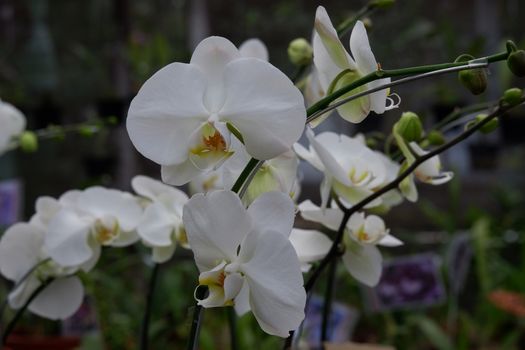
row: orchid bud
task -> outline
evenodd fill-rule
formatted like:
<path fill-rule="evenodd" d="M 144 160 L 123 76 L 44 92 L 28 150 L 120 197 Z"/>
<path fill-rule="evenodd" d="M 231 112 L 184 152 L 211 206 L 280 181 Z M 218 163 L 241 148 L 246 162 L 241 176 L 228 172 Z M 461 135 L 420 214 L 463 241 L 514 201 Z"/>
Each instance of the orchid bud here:
<path fill-rule="evenodd" d="M 428 133 L 427 138 L 428 142 L 432 145 L 438 146 L 444 144 L 446 140 L 445 139 L 442 133 L 436 130 L 433 130 Z"/>
<path fill-rule="evenodd" d="M 475 95 L 478 95 L 484 92 L 487 86 L 487 78 L 485 70 L 477 68 L 479 69 L 473 69 L 463 70 L 459 71 L 458 76 L 459 80 L 469 91 Z M 465 54 L 458 57 L 454 62 L 466 62 L 475 58 L 470 55 Z"/>
<path fill-rule="evenodd" d="M 522 94 L 522 90 L 518 88 L 513 88 L 506 90 L 503 95 L 502 100 L 505 103 L 511 106 L 515 106 L 521 102 Z"/>
<path fill-rule="evenodd" d="M 310 64 L 312 60 L 313 56 L 313 50 L 310 44 L 306 39 L 302 38 L 297 38 L 290 42 L 287 52 L 290 60 L 294 65 L 299 66 L 304 66 Z"/>
<path fill-rule="evenodd" d="M 523 50 L 518 50 L 510 54 L 507 60 L 507 65 L 514 75 L 521 77 L 525 76 L 525 51 Z"/>
<path fill-rule="evenodd" d="M 420 140 L 423 134 L 423 127 L 420 119 L 418 115 L 412 112 L 404 112 L 399 120 L 394 127 L 397 133 L 403 137 L 407 142 L 418 141 Z"/>
<path fill-rule="evenodd" d="M 491 133 L 493 131 L 499 126 L 499 122 L 498 118 L 493 118 L 486 124 L 482 126 L 479 130 L 481 132 L 485 134 Z M 488 117 L 488 115 L 486 114 L 478 114 L 475 119 L 474 125 L 479 123 L 483 121 L 484 119 Z"/>
<path fill-rule="evenodd" d="M 31 131 L 24 131 L 20 136 L 19 141 L 20 147 L 24 152 L 31 153 L 35 152 L 38 148 L 38 139 L 35 133 Z"/>

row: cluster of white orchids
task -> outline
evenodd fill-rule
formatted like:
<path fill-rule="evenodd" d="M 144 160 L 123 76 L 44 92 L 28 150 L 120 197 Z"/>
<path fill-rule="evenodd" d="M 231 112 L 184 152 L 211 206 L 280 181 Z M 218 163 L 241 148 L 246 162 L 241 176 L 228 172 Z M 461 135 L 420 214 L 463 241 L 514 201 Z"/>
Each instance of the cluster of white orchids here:
<path fill-rule="evenodd" d="M 392 130 L 399 151 L 396 158 L 368 146 L 364 135 L 350 136 L 333 132 L 316 133 L 314 128 L 329 115 L 329 103 L 345 102 L 333 107 L 345 121 L 360 123 L 373 111 L 378 115 L 399 106 L 400 99 L 388 89 L 390 77 L 368 79 L 353 89 L 343 90 L 382 70 L 372 52 L 364 24 L 357 20 L 350 35 L 349 52 L 341 41 L 324 8 L 318 7 L 311 45 L 303 39 L 292 42 L 288 53 L 298 61 L 314 57 L 300 90 L 285 74 L 268 62 L 268 51 L 260 40 L 252 39 L 237 47 L 227 39 L 215 36 L 204 39 L 195 49 L 189 63 L 172 63 L 161 69 L 145 82 L 129 106 L 127 129 L 132 142 L 141 154 L 160 165 L 162 182 L 145 176 L 136 176 L 131 183 L 134 193 L 100 187 L 69 191 L 59 198 L 42 197 L 37 200 L 35 214 L 29 221 L 11 226 L 0 240 L 0 272 L 15 284 L 8 298 L 9 304 L 14 310 L 25 305 L 34 313 L 53 319 L 66 318 L 75 312 L 83 300 L 83 286 L 77 274 L 94 269 L 104 247 L 124 247 L 140 242 L 151 249 L 151 259 L 158 264 L 170 261 L 176 249 L 191 249 L 200 274 L 195 287 L 206 290 L 204 294 L 196 293 L 197 304 L 203 308 L 232 307 L 239 316 L 251 311 L 261 328 L 269 334 L 284 337 L 299 328 L 305 316 L 307 293 L 303 276 L 329 254 L 339 257 L 351 276 L 367 286 L 376 286 L 383 270 L 381 248 L 404 244 L 391 234 L 380 215 L 404 200 L 417 201 L 416 180 L 436 186 L 452 179 L 452 173 L 442 171 L 440 159 L 423 148 L 419 119 L 412 113 L 405 113 Z M 297 203 L 300 190 L 298 167 L 301 158 L 324 175 L 320 188 L 321 203 L 315 204 L 310 200 Z M 0 134 L 0 148 L 6 149 L 24 129 L 24 119 L 13 107 L 2 104 L 2 128 Z M 298 215 L 320 230 L 293 228 Z M 192 197 L 173 186 L 188 185 Z M 310 145 L 302 145 L 297 142 L 304 132 Z"/>

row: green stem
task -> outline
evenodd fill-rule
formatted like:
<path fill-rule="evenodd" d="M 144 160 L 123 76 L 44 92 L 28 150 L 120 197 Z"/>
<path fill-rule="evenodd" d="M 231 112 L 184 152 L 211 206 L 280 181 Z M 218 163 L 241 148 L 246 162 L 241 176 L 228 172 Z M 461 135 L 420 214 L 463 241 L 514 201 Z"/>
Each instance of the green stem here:
<path fill-rule="evenodd" d="M 336 279 L 337 260 L 333 259 L 330 264 L 327 278 L 327 282 L 325 291 L 324 300 L 322 319 L 321 338 L 321 344 L 328 340 L 328 327 L 329 327 L 331 311 L 334 293 L 334 287 Z"/>
<path fill-rule="evenodd" d="M 355 15 L 349 18 L 339 25 L 337 29 L 337 33 L 339 37 L 342 37 L 347 34 L 354 25 L 359 19 L 363 17 L 371 14 L 374 10 L 374 8 L 372 8 L 368 5 L 366 5 L 360 9 Z"/>
<path fill-rule="evenodd" d="M 6 327 L 4 332 L 2 336 L 2 345 L 6 345 L 9 336 L 24 312 L 31 303 L 54 279 L 48 279 L 41 284 L 30 296 L 23 306 L 18 310 L 13 318 Z"/>
<path fill-rule="evenodd" d="M 190 335 L 188 343 L 187 350 L 197 350 L 198 346 L 198 342 L 203 312 L 204 311 L 203 307 L 197 304 L 194 309 L 191 326 Z M 204 298 L 207 292 L 207 288 L 197 287 L 195 294 L 196 299 L 200 300 Z"/>
<path fill-rule="evenodd" d="M 454 62 L 450 63 L 445 63 L 412 67 L 399 69 L 387 70 L 378 70 L 367 75 L 337 90 L 320 100 L 309 108 L 307 111 L 307 116 L 311 116 L 313 114 L 326 108 L 332 102 L 349 92 L 359 87 L 376 80 L 387 78 L 420 74 L 426 73 L 438 70 L 461 66 L 465 65 L 465 62 Z M 487 63 L 493 63 L 499 61 L 506 60 L 509 53 L 506 51 L 479 59 L 481 60 L 486 60 Z"/>
<path fill-rule="evenodd" d="M 231 350 L 237 350 L 239 349 L 238 345 L 237 330 L 237 316 L 233 307 L 228 307 L 227 310 L 227 314 L 229 326 L 230 340 L 230 346 Z"/>
<path fill-rule="evenodd" d="M 241 173 L 235 183 L 231 189 L 232 192 L 238 193 L 243 185 L 245 181 L 250 175 L 252 171 L 256 168 L 259 162 L 260 161 L 252 157 Z"/>
<path fill-rule="evenodd" d="M 468 106 L 463 108 L 459 108 L 455 110 L 440 121 L 434 125 L 434 130 L 441 130 L 447 125 L 452 122 L 456 120 L 460 117 L 466 114 L 473 113 L 485 110 L 489 107 L 495 103 L 491 101 L 492 102 L 485 102 Z"/>
<path fill-rule="evenodd" d="M 151 273 L 150 279 L 146 296 L 146 303 L 145 310 L 143 316 L 141 329 L 140 344 L 140 350 L 147 350 L 149 342 L 149 327 L 151 316 L 153 301 L 154 292 L 158 275 L 160 264 L 155 263 Z"/>

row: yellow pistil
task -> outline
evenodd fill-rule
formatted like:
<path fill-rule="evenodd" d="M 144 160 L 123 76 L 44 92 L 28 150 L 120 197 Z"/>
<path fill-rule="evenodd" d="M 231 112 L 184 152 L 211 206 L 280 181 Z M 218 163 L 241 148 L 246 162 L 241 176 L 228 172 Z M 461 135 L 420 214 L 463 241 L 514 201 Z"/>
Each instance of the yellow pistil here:
<path fill-rule="evenodd" d="M 227 146 L 224 138 L 219 131 L 214 128 L 211 124 L 207 124 L 202 130 L 202 134 L 201 143 L 195 147 L 191 149 L 191 152 L 197 155 L 201 155 L 205 154 L 209 152 L 222 152 L 226 151 Z"/>
<path fill-rule="evenodd" d="M 109 228 L 103 224 L 101 220 L 97 220 L 94 225 L 95 237 L 96 241 L 101 244 L 105 244 L 109 243 L 115 239 L 118 235 L 119 231 L 118 224 L 116 221 L 113 225 L 113 227 Z"/>
<path fill-rule="evenodd" d="M 365 232 L 364 227 L 365 226 L 361 226 L 357 232 L 356 235 L 359 241 L 361 242 L 365 241 L 365 242 L 369 240 L 370 239 L 369 235 Z"/>

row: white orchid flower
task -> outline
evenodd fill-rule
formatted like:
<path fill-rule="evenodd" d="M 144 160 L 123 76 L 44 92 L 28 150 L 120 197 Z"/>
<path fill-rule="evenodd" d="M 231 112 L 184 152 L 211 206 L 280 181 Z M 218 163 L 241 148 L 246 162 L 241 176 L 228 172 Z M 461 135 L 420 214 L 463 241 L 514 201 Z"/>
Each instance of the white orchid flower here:
<path fill-rule="evenodd" d="M 347 203 L 354 204 L 370 195 L 384 184 L 387 174 L 384 160 L 371 150 L 358 138 L 351 138 L 345 135 L 331 132 L 323 132 L 316 136 L 311 129 L 307 129 L 307 136 L 310 142 L 309 150 L 297 143 L 293 147 L 299 157 L 307 161 L 318 170 L 324 173 L 324 178 L 321 185 L 322 208 L 326 206 L 331 189 Z M 367 208 L 381 205 L 381 197 L 370 203 Z"/>
<path fill-rule="evenodd" d="M 162 166 L 162 177 L 164 182 L 175 185 L 185 184 L 199 174 L 216 168 L 231 155 L 231 135 L 227 123 L 238 130 L 250 155 L 258 159 L 271 159 L 286 151 L 300 136 L 303 130 L 306 117 L 304 101 L 300 92 L 286 76 L 272 65 L 260 59 L 243 57 L 237 48 L 227 39 L 220 37 L 209 37 L 201 42 L 195 50 L 189 64 L 177 63 L 170 64 L 153 75 L 142 87 L 130 105 L 127 121 L 127 127 L 130 138 L 140 153 Z"/>
<path fill-rule="evenodd" d="M 450 181 L 453 177 L 453 172 L 443 172 L 440 157 L 437 155 L 427 160 L 418 166 L 413 173 L 408 176 L 400 183 L 399 188 L 401 192 L 409 201 L 416 202 L 418 198 L 418 192 L 415 184 L 414 177 L 422 182 L 433 185 L 440 185 Z M 399 171 L 403 171 L 416 161 L 416 156 L 425 156 L 428 152 L 424 150 L 415 142 L 411 142 L 407 144 L 403 137 L 398 133 L 397 128 L 393 127 L 393 134 L 400 149 L 406 159 Z"/>
<path fill-rule="evenodd" d="M 381 218 L 377 216 L 373 215 L 366 216 L 362 213 L 355 213 L 350 217 L 345 228 L 345 233 L 343 241 L 345 249 L 342 259 L 345 267 L 352 276 L 362 283 L 369 286 L 375 286 L 379 282 L 382 271 L 382 256 L 376 245 L 379 245 L 392 247 L 402 245 L 401 241 L 390 234 Z M 323 209 L 317 206 L 309 200 L 299 203 L 299 210 L 303 218 L 307 220 L 319 223 L 328 228 L 334 231 L 338 230 L 343 218 L 344 214 L 340 209 L 332 208 Z"/>
<path fill-rule="evenodd" d="M 47 230 L 49 223 L 54 216 L 63 208 L 71 208 L 75 207 L 76 200 L 78 196 L 81 192 L 80 190 L 70 190 L 61 195 L 58 200 L 52 197 L 46 196 L 38 197 L 35 203 L 35 214 L 31 217 L 30 222 L 32 225 L 36 225 L 40 227 L 45 230 Z"/>
<path fill-rule="evenodd" d="M 43 246 L 45 232 L 41 227 L 26 223 L 19 223 L 10 227 L 4 234 L 0 240 L 0 273 L 6 278 L 14 282 L 15 286 L 8 296 L 9 305 L 14 309 L 19 309 L 27 302 L 32 294 L 44 283 L 51 279 L 52 280 L 31 302 L 27 307 L 31 312 L 40 316 L 54 320 L 69 318 L 80 306 L 84 295 L 83 287 L 79 278 L 72 275 L 77 269 L 65 268 L 50 260 Z"/>
<path fill-rule="evenodd" d="M 301 263 L 301 268 L 303 272 L 309 272 L 312 263 L 324 258 L 331 248 L 333 242 L 324 234 L 315 230 L 308 230 L 296 228 L 293 228 L 289 237 L 290 242 L 294 248 Z"/>
<path fill-rule="evenodd" d="M 48 232 L 45 238 L 45 246 L 51 258 L 61 265 L 70 267 L 88 263 L 92 266 L 97 261 L 100 253 L 101 246 L 113 246 L 120 247 L 132 244 L 139 239 L 135 230 L 142 215 L 142 209 L 137 200 L 132 195 L 121 191 L 99 187 L 91 187 L 76 195 L 72 206 L 65 206 L 60 209 L 49 222 Z"/>
<path fill-rule="evenodd" d="M 268 50 L 265 44 L 259 39 L 255 38 L 251 38 L 243 42 L 239 47 L 239 51 L 242 57 L 246 57 L 257 58 L 265 61 L 269 61 L 269 57 Z"/>
<path fill-rule="evenodd" d="M 143 242 L 153 250 L 153 261 L 157 263 L 162 263 L 167 261 L 172 257 L 178 243 L 184 247 L 188 248 L 186 233 L 182 223 L 182 215 L 183 207 L 188 200 L 188 196 L 184 192 L 148 177 L 139 175 L 132 178 L 132 186 L 136 193 L 150 200 L 145 209 L 141 220 L 137 227 L 137 231 Z"/>
<path fill-rule="evenodd" d="M 6 151 L 10 150 L 11 148 L 15 147 L 14 139 L 21 134 L 24 130 L 26 126 L 26 119 L 24 115 L 17 108 L 10 104 L 1 100 L 0 101 L 0 155 Z"/>
<path fill-rule="evenodd" d="M 233 306 L 240 316 L 251 309 L 260 326 L 265 332 L 282 337 L 288 336 L 290 330 L 296 329 L 304 318 L 304 310 L 306 299 L 300 263 L 296 253 L 288 238 L 292 228 L 294 217 L 294 204 L 288 196 L 278 192 L 265 193 L 259 197 L 246 210 L 237 195 L 230 191 L 217 191 L 206 194 L 198 194 L 193 196 L 184 208 L 183 220 L 194 257 L 200 272 L 199 283 L 208 287 L 209 296 L 197 303 L 205 307 Z"/>
<path fill-rule="evenodd" d="M 319 79 L 322 89 L 328 94 L 365 76 L 378 70 L 379 66 L 372 52 L 364 25 L 361 21 L 357 21 L 352 31 L 349 44 L 353 58 L 348 53 L 339 39 L 336 31 L 324 7 L 320 6 L 316 10 L 315 31 L 313 39 L 314 63 L 319 75 Z M 386 110 L 397 107 L 387 98 L 388 90 L 384 89 L 345 104 L 337 108 L 338 112 L 345 120 L 355 123 L 361 122 L 372 111 L 380 115 Z M 342 96 L 341 99 L 346 97 L 390 82 L 390 77 L 369 82 L 365 85 Z"/>

